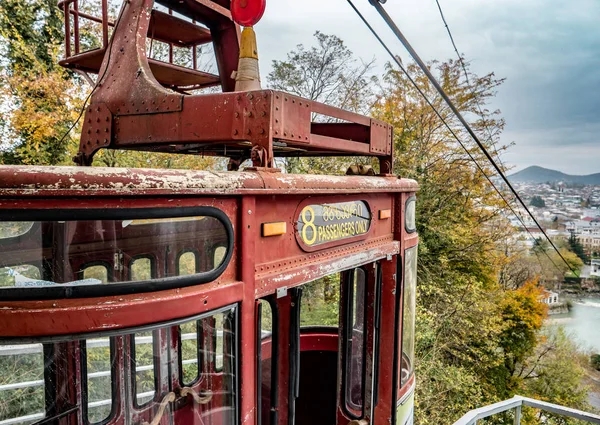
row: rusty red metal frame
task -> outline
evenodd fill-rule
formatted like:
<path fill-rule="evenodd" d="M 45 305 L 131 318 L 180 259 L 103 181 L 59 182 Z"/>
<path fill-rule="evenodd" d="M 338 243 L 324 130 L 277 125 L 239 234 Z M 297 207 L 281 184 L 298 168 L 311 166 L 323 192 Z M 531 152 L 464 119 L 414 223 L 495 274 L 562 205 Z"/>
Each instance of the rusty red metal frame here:
<path fill-rule="evenodd" d="M 165 13 L 151 11 L 155 0 L 132 0 L 125 3 L 109 44 L 107 44 L 109 23 L 106 12 L 106 0 L 102 4 L 103 18 L 94 20 L 103 24 L 104 48 L 88 52 L 79 53 L 78 19 L 87 16 L 78 11 L 77 0 L 64 0 L 61 4 L 65 13 L 66 57 L 62 62 L 64 66 L 99 72 L 100 77 L 86 112 L 77 163 L 81 165 L 90 165 L 95 152 L 102 148 L 144 150 L 165 152 L 229 156 L 236 165 L 244 159 L 252 159 L 254 167 L 274 167 L 274 158 L 278 156 L 345 155 L 358 155 L 379 157 L 381 174 L 391 174 L 393 160 L 392 127 L 384 122 L 281 92 L 268 90 L 232 93 L 234 82 L 230 75 L 237 67 L 239 29 L 231 20 L 229 10 L 210 0 L 160 1 L 163 5 L 207 25 L 211 33 L 203 32 L 198 26 Z M 146 56 L 146 38 L 150 36 L 183 46 L 213 40 L 220 77 L 194 70 L 187 70 L 169 63 L 161 63 Z M 225 93 L 197 95 L 186 95 L 167 88 L 206 87 L 220 83 Z M 75 16 L 75 55 L 70 56 L 71 34 L 69 15 Z M 314 122 L 316 115 L 329 117 L 330 123 Z"/>

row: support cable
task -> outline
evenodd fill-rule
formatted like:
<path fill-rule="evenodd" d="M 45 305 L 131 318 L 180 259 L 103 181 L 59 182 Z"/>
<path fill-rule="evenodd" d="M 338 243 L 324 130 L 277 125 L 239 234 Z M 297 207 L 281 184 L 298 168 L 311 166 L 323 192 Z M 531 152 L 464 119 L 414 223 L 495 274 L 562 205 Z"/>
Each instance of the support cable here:
<path fill-rule="evenodd" d="M 493 167 L 537 226 L 553 248 L 571 271 L 577 276 L 577 272 L 570 265 L 531 212 L 500 168 L 459 111 L 423 61 L 399 29 L 393 20 L 387 13 L 378 0 L 369 0 L 392 31 L 404 46 L 438 92 L 478 146 Z"/>
<path fill-rule="evenodd" d="M 405 68 L 399 58 L 393 54 L 389 48 L 372 27 L 356 7 L 351 0 L 347 0 L 350 5 L 368 28 L 392 58 L 415 88 L 435 113 L 466 153 L 507 206 L 519 221 L 530 236 L 534 239 L 536 239 L 507 199 L 497 187 L 486 173 L 442 115 L 425 94 Z M 577 274 L 571 267 L 551 241 L 553 247 L 573 273 Z M 547 257 L 558 270 L 562 271 L 545 250 L 544 252 Z M 539 224 L 535 221 L 537 225 L 547 238 L 550 240 Z M 530 215 L 530 211 L 526 208 Z M 524 206 L 523 201 L 521 202 Z"/>
<path fill-rule="evenodd" d="M 467 87 L 474 95 L 474 99 L 479 112 L 482 118 L 484 127 L 488 134 L 488 139 L 490 143 L 494 148 L 494 152 L 502 168 L 506 168 L 502 161 L 492 134 L 480 103 L 476 95 L 475 87 L 471 85 L 469 74 L 466 67 L 464 59 L 459 52 L 453 36 L 445 17 L 439 0 L 435 0 L 442 20 L 450 39 L 452 45 L 463 70 L 464 71 Z"/>
<path fill-rule="evenodd" d="M 503 163 L 499 153 L 491 131 L 478 98 L 477 97 L 475 87 L 471 84 L 469 75 L 463 56 L 460 54 L 449 26 L 447 22 L 439 0 L 435 0 L 439 13 L 459 62 L 463 70 L 467 87 L 473 94 L 475 102 L 481 117 L 482 117 L 484 127 L 487 132 L 488 141 L 494 149 L 496 157 L 503 169 L 507 169 Z M 508 203 L 508 201 L 504 200 L 520 222 L 525 230 L 529 233 L 529 234 L 535 243 L 538 239 L 531 233 L 521 218 L 512 208 Z M 544 250 L 544 252 L 552 262 L 557 269 L 558 267 L 552 260 Z M 539 261 L 539 254 L 534 250 L 534 252 Z"/>

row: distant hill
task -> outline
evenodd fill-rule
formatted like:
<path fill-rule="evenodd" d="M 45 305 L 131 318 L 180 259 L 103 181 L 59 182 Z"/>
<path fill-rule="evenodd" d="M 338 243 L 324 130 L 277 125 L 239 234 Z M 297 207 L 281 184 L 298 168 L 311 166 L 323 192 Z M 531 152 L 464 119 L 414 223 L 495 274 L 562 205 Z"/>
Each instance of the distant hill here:
<path fill-rule="evenodd" d="M 569 175 L 558 171 L 536 166 L 531 166 L 507 177 L 513 182 L 532 183 L 559 182 L 572 183 L 588 185 L 600 185 L 600 173 L 580 176 L 578 175 Z"/>

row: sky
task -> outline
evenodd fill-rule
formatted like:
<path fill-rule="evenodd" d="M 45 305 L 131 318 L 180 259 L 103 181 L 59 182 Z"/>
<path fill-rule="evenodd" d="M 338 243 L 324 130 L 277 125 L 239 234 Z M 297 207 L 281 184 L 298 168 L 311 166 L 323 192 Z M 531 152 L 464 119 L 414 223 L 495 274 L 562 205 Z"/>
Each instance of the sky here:
<path fill-rule="evenodd" d="M 480 75 L 494 71 L 497 77 L 507 78 L 489 107 L 501 110 L 508 123 L 500 142 L 504 144 L 516 143 L 502 157 L 503 162 L 517 171 L 533 164 L 573 174 L 587 174 L 600 172 L 600 0 L 439 0 L 459 50 L 472 65 L 472 71 Z M 268 0 L 264 17 L 256 26 L 263 80 L 270 71 L 273 59 L 281 60 L 298 44 L 313 45 L 313 33 L 317 30 L 340 37 L 357 56 L 365 60 L 375 59 L 380 73 L 389 58 L 345 0 Z M 456 57 L 434 0 L 388 0 L 384 6 L 423 60 L 445 60 Z M 366 0 L 353 0 L 392 49 L 407 63 L 409 56 Z"/>

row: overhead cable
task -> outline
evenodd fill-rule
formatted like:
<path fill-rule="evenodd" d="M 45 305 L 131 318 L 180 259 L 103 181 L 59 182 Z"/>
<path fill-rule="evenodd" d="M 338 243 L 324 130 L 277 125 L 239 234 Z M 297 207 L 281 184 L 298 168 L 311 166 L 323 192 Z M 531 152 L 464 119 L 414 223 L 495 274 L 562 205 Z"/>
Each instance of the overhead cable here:
<path fill-rule="evenodd" d="M 405 68 L 399 58 L 391 52 L 389 48 L 373 28 L 356 7 L 351 0 L 347 0 L 350 5 L 372 33 L 400 68 L 412 84 L 464 150 L 482 174 L 498 194 L 518 220 L 520 221 L 526 231 L 533 237 L 531 232 L 500 190 L 496 186 L 476 160 L 462 141 L 412 77 Z M 575 271 L 558 250 L 517 193 L 482 144 L 453 104 L 425 65 L 414 51 L 407 40 L 406 42 L 410 47 L 409 52 L 414 52 L 415 57 L 419 58 L 418 62 L 440 94 L 446 101 L 454 113 L 461 121 L 467 130 L 476 141 L 496 170 L 501 176 L 528 213 L 554 249 L 572 272 L 577 275 Z M 549 259 L 558 270 L 561 270 L 547 253 L 546 254 Z M 399 38 L 404 39 L 404 38 L 398 29 Z M 382 7 L 375 1 L 375 7 Z"/>
<path fill-rule="evenodd" d="M 442 21 L 448 34 L 449 38 L 465 76 L 465 81 L 468 89 L 473 93 L 473 97 L 483 122 L 483 126 L 487 132 L 489 143 L 493 146 L 496 157 L 503 169 L 507 169 L 503 163 L 499 153 L 491 131 L 476 93 L 475 87 L 471 85 L 469 74 L 463 57 L 459 52 L 456 43 L 446 19 L 441 5 L 440 0 L 435 0 Z M 531 232 L 524 223 L 520 215 L 516 213 L 508 203 L 506 200 L 508 206 L 522 225 L 524 229 L 528 232 L 530 237 L 533 239 L 534 243 L 538 240 Z M 557 268 L 556 264 L 552 260 L 546 253 L 548 257 Z"/>
<path fill-rule="evenodd" d="M 487 132 L 489 141 L 493 147 L 497 158 L 504 169 L 504 164 L 503 164 L 491 131 L 478 98 L 476 94 L 475 87 L 471 85 L 469 74 L 463 57 L 459 52 L 453 36 L 444 14 L 439 0 L 435 0 L 442 20 L 450 39 L 452 45 L 457 56 L 459 62 L 464 72 L 467 88 L 473 93 L 475 102 L 481 117 L 483 121 L 483 125 Z"/>

